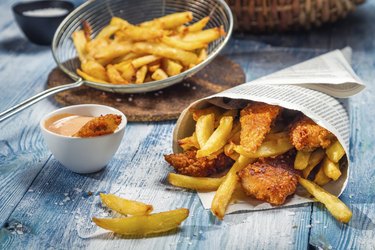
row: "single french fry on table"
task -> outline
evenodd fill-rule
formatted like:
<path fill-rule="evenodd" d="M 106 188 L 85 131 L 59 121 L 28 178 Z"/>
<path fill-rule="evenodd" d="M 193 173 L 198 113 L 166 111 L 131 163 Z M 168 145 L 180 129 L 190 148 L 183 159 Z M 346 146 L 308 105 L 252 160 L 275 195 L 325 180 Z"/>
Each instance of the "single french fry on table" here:
<path fill-rule="evenodd" d="M 220 119 L 220 124 L 217 128 L 212 134 L 205 144 L 201 149 L 197 151 L 196 157 L 198 158 L 208 156 L 224 147 L 229 137 L 230 133 L 232 129 L 233 121 L 233 117 L 231 116 L 225 116 Z"/>
<path fill-rule="evenodd" d="M 121 218 L 93 218 L 93 222 L 100 227 L 114 232 L 120 234 L 127 236 L 142 236 L 170 231 L 176 228 L 187 218 L 189 214 L 189 210 L 184 208 L 158 213 L 148 215 L 144 215 Z"/>
<path fill-rule="evenodd" d="M 217 189 L 223 181 L 224 177 L 219 178 L 203 177 L 194 177 L 183 175 L 171 173 L 168 176 L 168 182 L 174 186 L 201 191 L 212 191 L 217 190 Z"/>
<path fill-rule="evenodd" d="M 339 162 L 341 158 L 345 155 L 345 151 L 344 149 L 338 140 L 335 142 L 326 149 L 326 153 L 328 157 L 331 161 L 335 163 Z"/>
<path fill-rule="evenodd" d="M 108 194 L 100 193 L 100 197 L 102 202 L 109 208 L 121 214 L 126 215 L 146 215 L 150 214 L 153 210 L 153 206 L 143 203 L 136 201 L 125 199 L 112 194 Z"/>
<path fill-rule="evenodd" d="M 320 148 L 319 148 L 312 152 L 309 159 L 309 162 L 306 168 L 304 170 L 303 168 L 302 176 L 305 178 L 307 178 L 310 174 L 313 169 L 322 161 L 325 155 L 325 151 Z"/>
<path fill-rule="evenodd" d="M 213 214 L 217 217 L 222 220 L 224 218 L 225 212 L 238 182 L 237 172 L 241 170 L 249 164 L 255 160 L 242 155 L 240 155 L 237 161 L 233 165 L 229 171 L 226 175 L 223 181 L 217 190 L 211 205 L 211 210 Z"/>
<path fill-rule="evenodd" d="M 212 113 L 205 115 L 199 117 L 196 123 L 195 129 L 198 142 L 201 148 L 203 147 L 209 138 L 212 134 L 214 130 L 215 119 L 215 115 Z"/>
<path fill-rule="evenodd" d="M 302 170 L 306 168 L 309 162 L 309 159 L 311 155 L 311 152 L 297 151 L 297 152 L 294 163 L 294 168 L 300 170 Z"/>
<path fill-rule="evenodd" d="M 344 223 L 348 223 L 352 217 L 352 213 L 350 209 L 337 197 L 331 194 L 316 184 L 306 179 L 299 177 L 299 183 L 313 196 L 320 202 L 323 203 L 328 210 L 332 215 L 335 218 L 339 221 Z"/>

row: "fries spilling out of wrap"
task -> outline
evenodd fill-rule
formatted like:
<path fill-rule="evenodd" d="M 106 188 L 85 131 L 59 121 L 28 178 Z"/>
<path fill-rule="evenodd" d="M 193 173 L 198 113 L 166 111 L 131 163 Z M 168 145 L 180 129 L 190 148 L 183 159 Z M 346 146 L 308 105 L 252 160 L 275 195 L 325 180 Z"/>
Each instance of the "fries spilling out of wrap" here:
<path fill-rule="evenodd" d="M 341 175 L 340 166 L 347 161 L 344 150 L 336 136 L 300 112 L 260 102 L 249 101 L 242 109 L 236 109 L 226 110 L 213 105 L 202 109 L 190 108 L 191 115 L 195 122 L 195 130 L 190 136 L 179 139 L 178 143 L 182 149 L 181 153 L 165 155 L 165 160 L 174 168 L 177 173 L 170 173 L 168 180 L 172 185 L 200 191 L 208 191 L 217 190 L 211 205 L 211 212 L 222 220 L 235 192 L 239 188 L 248 196 L 278 206 L 284 204 L 288 198 L 294 194 L 299 184 L 303 187 L 317 200 L 325 205 L 330 212 L 337 220 L 346 223 L 351 219 L 352 214 L 349 208 L 335 196 L 326 191 L 323 186 L 330 182 L 336 181 Z"/>
<path fill-rule="evenodd" d="M 82 67 L 76 71 L 83 79 L 100 83 L 123 84 L 139 84 L 152 81 L 161 80 L 177 75 L 193 67 L 206 59 L 208 53 L 207 48 L 210 43 L 226 34 L 222 27 L 205 28 L 211 18 L 207 16 L 192 24 L 193 13 L 188 11 L 170 14 L 153 20 L 144 22 L 137 25 L 131 24 L 127 21 L 118 17 L 113 17 L 108 25 L 99 31 L 93 39 L 90 24 L 84 21 L 83 30 L 76 30 L 71 36 Z"/>

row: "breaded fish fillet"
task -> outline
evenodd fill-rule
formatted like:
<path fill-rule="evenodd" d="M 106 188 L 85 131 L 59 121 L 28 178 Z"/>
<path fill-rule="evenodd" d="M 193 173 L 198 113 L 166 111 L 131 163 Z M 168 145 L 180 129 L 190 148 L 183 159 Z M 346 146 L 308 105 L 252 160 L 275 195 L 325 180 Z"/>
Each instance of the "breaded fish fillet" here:
<path fill-rule="evenodd" d="M 251 152 L 255 152 L 262 143 L 265 137 L 271 130 L 271 126 L 276 118 L 278 116 L 282 109 L 281 107 L 257 102 L 255 102 L 250 104 L 241 111 L 240 116 L 241 129 L 240 138 L 240 143 L 247 151 Z"/>
<path fill-rule="evenodd" d="M 291 124 L 290 131 L 290 138 L 291 142 L 295 147 L 298 150 L 310 152 L 314 150 L 319 147 L 326 148 L 336 139 L 334 135 L 326 129 L 322 127 L 317 124 L 311 119 L 304 115 L 300 117 L 295 121 Z"/>
<path fill-rule="evenodd" d="M 86 123 L 74 136 L 79 137 L 90 137 L 99 136 L 112 133 L 116 130 L 121 122 L 122 118 L 120 115 L 108 114 L 103 116 L 93 118 L 93 119 Z"/>
<path fill-rule="evenodd" d="M 219 173 L 233 165 L 233 160 L 229 157 L 222 153 L 214 158 L 210 157 L 206 157 L 196 158 L 196 150 L 184 151 L 186 152 L 176 154 L 164 155 L 165 160 L 171 165 L 175 168 L 176 172 L 185 175 L 200 177 L 204 177 Z"/>
<path fill-rule="evenodd" d="M 248 166 L 237 173 L 240 179 L 240 182 L 246 194 L 260 200 L 268 202 L 273 205 L 282 205 L 285 201 L 287 197 L 295 192 L 298 182 L 298 174 L 293 168 L 294 155 L 285 154 L 274 158 L 270 158 L 262 159 Z"/>

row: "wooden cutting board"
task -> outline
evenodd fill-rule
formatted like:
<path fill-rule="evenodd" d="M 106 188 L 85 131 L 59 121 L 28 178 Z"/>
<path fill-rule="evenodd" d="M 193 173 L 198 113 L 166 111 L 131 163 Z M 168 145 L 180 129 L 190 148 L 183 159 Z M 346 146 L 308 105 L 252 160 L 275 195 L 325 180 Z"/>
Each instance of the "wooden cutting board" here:
<path fill-rule="evenodd" d="M 64 106 L 79 104 L 99 104 L 111 106 L 120 110 L 127 116 L 128 121 L 135 122 L 160 121 L 171 120 L 177 119 L 182 110 L 194 101 L 219 92 L 245 82 L 245 75 L 240 65 L 223 56 L 217 56 L 210 64 L 193 76 L 176 85 L 154 92 L 135 94 L 122 94 L 106 92 L 85 86 L 70 90 L 58 93 L 54 97 L 58 103 Z M 47 87 L 49 88 L 64 84 L 70 83 L 73 81 L 57 67 L 51 71 L 48 77 Z"/>

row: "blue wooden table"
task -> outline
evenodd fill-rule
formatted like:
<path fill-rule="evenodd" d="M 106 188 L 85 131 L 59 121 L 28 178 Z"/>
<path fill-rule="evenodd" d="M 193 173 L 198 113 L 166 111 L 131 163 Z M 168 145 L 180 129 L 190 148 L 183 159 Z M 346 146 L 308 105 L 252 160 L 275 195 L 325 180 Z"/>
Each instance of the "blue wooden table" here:
<path fill-rule="evenodd" d="M 0 124 L 0 249 L 71 249 L 82 248 L 105 249 L 272 249 L 304 249 L 310 247 L 329 249 L 375 249 L 375 135 L 374 129 L 375 119 L 375 2 L 369 0 L 346 19 L 332 25 L 306 32 L 271 35 L 251 35 L 235 34 L 223 54 L 240 63 L 250 80 L 331 50 L 348 46 L 353 48 L 353 67 L 367 85 L 367 90 L 349 99 L 348 105 L 352 132 L 350 156 L 352 163 L 349 183 L 341 198 L 353 211 L 353 218 L 348 225 L 340 224 L 333 219 L 321 204 L 311 204 L 289 208 L 227 215 L 223 221 L 219 221 L 203 208 L 196 193 L 172 188 L 166 182 L 165 177 L 171 169 L 163 159 L 163 154 L 170 153 L 172 133 L 175 122 L 143 123 L 129 123 L 118 153 L 103 171 L 88 175 L 81 175 L 70 172 L 58 163 L 48 150 L 41 136 L 38 124 L 43 115 L 59 107 L 52 98 L 44 100 Z M 16 25 L 10 11 L 12 0 L 1 0 L 0 8 L 0 111 L 46 89 L 47 74 L 55 67 L 50 48 L 32 44 L 26 40 Z M 179 231 L 155 237 L 136 239 L 123 238 L 113 233 L 88 237 L 97 229 L 91 222 L 91 216 L 108 216 L 109 212 L 102 207 L 97 194 L 100 190 L 153 204 L 156 212 L 183 207 L 190 208 L 190 215 Z"/>

